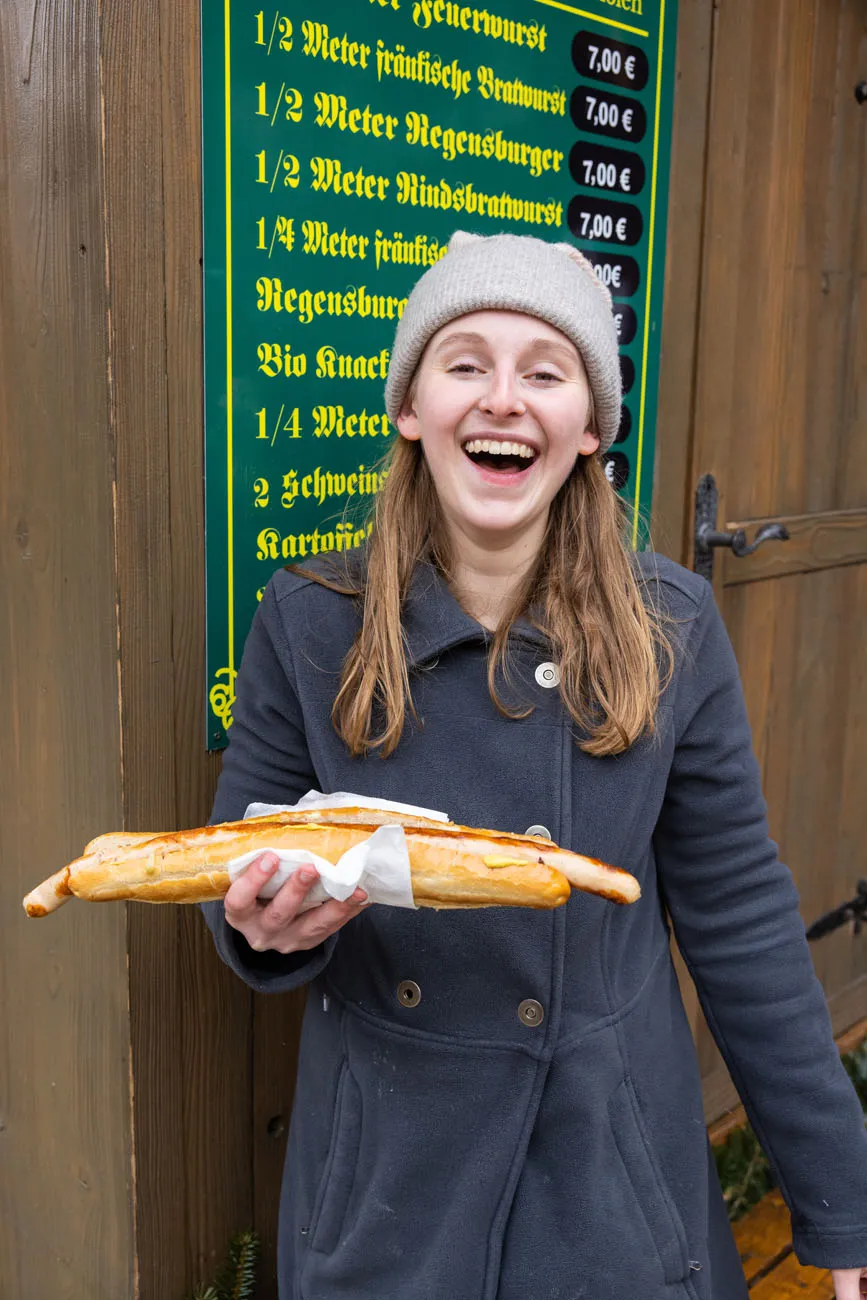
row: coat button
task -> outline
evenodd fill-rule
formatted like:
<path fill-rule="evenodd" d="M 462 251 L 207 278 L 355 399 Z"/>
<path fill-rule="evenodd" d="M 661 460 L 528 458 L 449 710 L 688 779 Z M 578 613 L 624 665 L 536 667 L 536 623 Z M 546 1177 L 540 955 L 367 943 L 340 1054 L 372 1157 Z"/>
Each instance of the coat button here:
<path fill-rule="evenodd" d="M 534 836 L 543 838 L 548 840 L 552 839 L 551 833 L 544 825 L 538 824 L 532 824 L 525 832 L 525 836 Z"/>
<path fill-rule="evenodd" d="M 555 688 L 560 684 L 561 676 L 558 668 L 553 662 L 546 662 L 537 666 L 535 673 L 535 679 L 538 685 L 545 688 Z"/>
<path fill-rule="evenodd" d="M 397 988 L 397 998 L 401 1006 L 409 1008 L 413 1008 L 418 1005 L 421 999 L 421 990 L 417 983 L 407 980 L 400 982 Z"/>
<path fill-rule="evenodd" d="M 541 1024 L 544 1018 L 544 1010 L 541 1004 L 535 999 L 525 999 L 519 1004 L 518 1011 L 518 1016 L 522 1023 L 529 1027 L 535 1027 Z"/>

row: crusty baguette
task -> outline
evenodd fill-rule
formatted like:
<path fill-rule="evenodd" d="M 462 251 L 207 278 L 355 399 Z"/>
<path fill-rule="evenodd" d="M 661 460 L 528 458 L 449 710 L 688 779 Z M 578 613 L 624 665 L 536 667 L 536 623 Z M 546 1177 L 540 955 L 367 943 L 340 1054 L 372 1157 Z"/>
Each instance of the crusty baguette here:
<path fill-rule="evenodd" d="M 380 824 L 403 824 L 410 857 L 413 896 L 417 904 L 437 908 L 506 905 L 554 908 L 568 899 L 569 883 L 620 902 L 634 901 L 641 891 L 630 874 L 561 849 L 550 840 L 470 828 L 384 810 L 339 808 L 283 813 L 171 834 L 151 836 L 113 834 L 91 841 L 84 856 L 49 881 L 24 899 L 28 915 L 42 915 L 60 905 L 70 893 L 89 900 L 131 899 L 154 902 L 199 902 L 222 898 L 230 886 L 228 863 L 249 852 L 285 848 L 305 850 L 335 863 L 348 849 L 368 838 Z"/>
<path fill-rule="evenodd" d="M 99 872 L 103 863 L 126 856 L 126 852 L 151 840 L 167 838 L 158 832 L 111 832 L 95 838 L 86 845 L 82 857 L 65 867 L 38 886 L 25 897 L 22 904 L 28 916 L 41 917 L 57 909 L 76 895 L 69 885 L 70 871 L 84 875 L 89 871 Z M 404 814 L 393 811 L 358 807 L 341 807 L 326 809 L 306 809 L 283 812 L 223 825 L 232 828 L 271 828 L 274 824 L 285 826 L 314 823 L 353 822 L 374 826 L 392 824 L 433 827 L 452 824 L 414 814 Z M 165 899 L 150 900 L 187 902 L 206 901 L 223 896 L 228 886 L 228 882 L 216 896 L 204 878 L 198 885 L 191 882 L 195 872 L 190 872 L 190 897 L 170 898 L 168 888 Z M 183 836 L 198 836 L 213 832 L 216 828 L 179 832 Z M 196 894 L 197 888 L 207 888 L 208 892 L 200 898 Z"/>

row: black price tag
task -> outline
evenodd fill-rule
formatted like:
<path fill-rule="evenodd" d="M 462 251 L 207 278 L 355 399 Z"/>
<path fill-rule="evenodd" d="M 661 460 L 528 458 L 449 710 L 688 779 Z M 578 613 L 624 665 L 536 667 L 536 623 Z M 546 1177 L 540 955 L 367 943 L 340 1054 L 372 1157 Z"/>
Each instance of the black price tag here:
<path fill-rule="evenodd" d="M 634 338 L 637 332 L 637 319 L 636 314 L 632 307 L 627 304 L 614 303 L 614 316 L 619 346 L 628 345 Z"/>
<path fill-rule="evenodd" d="M 638 91 L 642 90 L 647 83 L 649 72 L 648 59 L 639 47 L 583 30 L 577 33 L 573 41 L 572 50 L 573 63 L 578 73 L 584 77 Z"/>
<path fill-rule="evenodd" d="M 570 201 L 567 213 L 569 228 L 578 240 L 589 242 L 600 242 L 633 245 L 639 241 L 643 232 L 643 222 L 640 210 L 636 206 L 588 195 L 578 195 Z"/>
<path fill-rule="evenodd" d="M 615 444 L 623 442 L 628 438 L 632 428 L 632 419 L 630 409 L 624 404 L 621 409 L 621 418 L 619 428 L 614 440 Z"/>
<path fill-rule="evenodd" d="M 614 298 L 634 296 L 641 282 L 640 269 L 637 260 L 625 254 L 608 253 L 589 249 L 587 255 L 598 277 L 609 290 Z"/>
<path fill-rule="evenodd" d="M 638 101 L 592 87 L 581 85 L 572 93 L 570 104 L 570 110 L 573 122 L 580 130 L 633 142 L 641 141 L 646 133 L 647 119 L 645 109 Z"/>
<path fill-rule="evenodd" d="M 572 177 L 578 184 L 589 188 L 609 190 L 636 196 L 642 191 L 645 181 L 645 165 L 638 154 L 585 140 L 579 140 L 570 151 L 569 165 Z"/>
<path fill-rule="evenodd" d="M 627 486 L 630 476 L 630 463 L 628 458 L 623 452 L 607 452 L 602 458 L 606 476 L 608 480 L 616 490 L 620 491 Z"/>

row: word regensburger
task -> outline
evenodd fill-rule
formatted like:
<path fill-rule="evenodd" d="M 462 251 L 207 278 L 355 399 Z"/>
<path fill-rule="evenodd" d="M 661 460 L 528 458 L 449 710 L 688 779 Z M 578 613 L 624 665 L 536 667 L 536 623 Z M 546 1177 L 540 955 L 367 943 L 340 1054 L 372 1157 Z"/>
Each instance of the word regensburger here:
<path fill-rule="evenodd" d="M 452 161 L 460 155 L 488 159 L 528 168 L 532 177 L 538 177 L 548 171 L 559 171 L 565 155 L 560 151 L 505 138 L 501 130 L 484 133 L 461 130 L 431 124 L 427 114 L 412 111 L 406 114 L 406 137 L 408 144 L 436 149 L 446 161 Z"/>
<path fill-rule="evenodd" d="M 284 288 L 279 277 L 260 277 L 255 284 L 259 297 L 256 305 L 260 311 L 284 312 L 295 315 L 301 324 L 310 324 L 318 316 L 358 316 L 365 318 L 396 320 L 400 318 L 407 301 L 406 297 L 370 293 L 364 284 L 341 291 Z"/>

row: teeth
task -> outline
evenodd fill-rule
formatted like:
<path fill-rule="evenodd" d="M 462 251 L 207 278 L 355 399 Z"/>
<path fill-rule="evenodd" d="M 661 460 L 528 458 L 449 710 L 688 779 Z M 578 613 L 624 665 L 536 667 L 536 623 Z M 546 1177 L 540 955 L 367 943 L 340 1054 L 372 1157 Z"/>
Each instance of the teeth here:
<path fill-rule="evenodd" d="M 524 459 L 532 459 L 535 454 L 532 448 L 526 445 L 513 442 L 498 441 L 487 439 L 476 439 L 467 443 L 464 448 L 467 453 L 474 454 L 482 452 L 497 455 L 512 455 L 519 456 Z"/>

